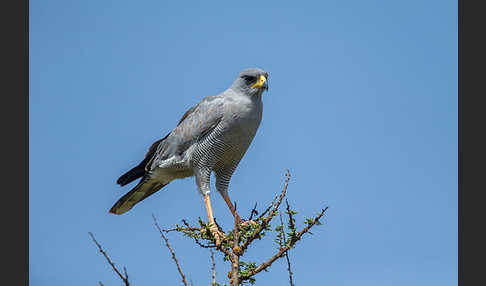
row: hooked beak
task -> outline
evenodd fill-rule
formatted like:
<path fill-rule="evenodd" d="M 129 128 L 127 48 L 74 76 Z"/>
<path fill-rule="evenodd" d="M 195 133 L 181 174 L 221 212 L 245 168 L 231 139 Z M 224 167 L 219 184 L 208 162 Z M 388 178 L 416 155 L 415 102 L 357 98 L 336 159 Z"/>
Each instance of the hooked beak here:
<path fill-rule="evenodd" d="M 263 89 L 268 91 L 268 81 L 265 81 L 262 87 L 263 87 Z"/>
<path fill-rule="evenodd" d="M 268 89 L 268 86 L 266 77 L 264 75 L 260 75 L 259 80 L 258 78 L 257 82 L 250 86 L 250 88 L 261 88 Z"/>

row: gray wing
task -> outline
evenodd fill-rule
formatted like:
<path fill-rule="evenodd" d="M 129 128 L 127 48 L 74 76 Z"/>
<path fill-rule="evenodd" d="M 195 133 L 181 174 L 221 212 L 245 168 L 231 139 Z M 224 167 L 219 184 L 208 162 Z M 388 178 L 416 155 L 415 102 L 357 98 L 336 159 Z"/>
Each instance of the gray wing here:
<path fill-rule="evenodd" d="M 176 127 L 168 134 L 167 138 L 159 143 L 157 147 L 157 150 L 146 167 L 147 171 L 153 169 L 169 158 L 176 155 L 181 155 L 192 145 L 202 139 L 205 135 L 209 133 L 221 122 L 223 115 L 223 111 L 224 97 L 218 96 L 209 96 L 204 98 L 197 104 L 188 110 L 183 116 Z"/>

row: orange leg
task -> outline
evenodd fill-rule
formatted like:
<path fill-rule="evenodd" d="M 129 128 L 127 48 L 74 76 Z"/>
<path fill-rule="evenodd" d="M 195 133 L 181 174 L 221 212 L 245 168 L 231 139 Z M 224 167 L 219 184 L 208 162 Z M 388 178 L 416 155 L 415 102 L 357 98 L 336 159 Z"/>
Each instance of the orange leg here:
<path fill-rule="evenodd" d="M 209 194 L 206 195 L 204 195 L 204 200 L 210 225 L 211 232 L 212 232 L 216 240 L 216 245 L 218 245 L 219 246 L 221 242 L 220 239 L 220 235 L 222 239 L 225 236 L 221 233 L 219 231 L 214 220 L 212 209 L 210 201 Z"/>
<path fill-rule="evenodd" d="M 238 214 L 228 195 L 227 194 L 223 195 L 223 193 L 221 193 L 223 197 L 223 198 L 228 206 L 235 219 L 239 225 L 247 225 L 249 224 L 256 225 L 256 222 L 252 221 L 254 220 L 247 221 L 243 221 Z"/>
<path fill-rule="evenodd" d="M 240 217 L 236 211 L 236 210 L 229 197 L 227 194 L 221 194 L 224 200 L 228 206 L 230 210 L 238 224 L 242 224 L 243 222 L 243 221 Z"/>

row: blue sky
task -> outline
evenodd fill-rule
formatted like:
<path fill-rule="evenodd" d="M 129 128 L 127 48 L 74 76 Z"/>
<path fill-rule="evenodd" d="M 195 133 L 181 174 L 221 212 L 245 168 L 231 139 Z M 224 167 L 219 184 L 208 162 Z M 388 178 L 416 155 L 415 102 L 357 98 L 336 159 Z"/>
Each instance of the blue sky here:
<path fill-rule="evenodd" d="M 457 1 L 337 1 L 239 1 L 236 5 L 223 1 L 188 2 L 164 1 L 30 1 L 30 212 L 29 273 L 31 285 L 96 285 L 100 280 L 106 285 L 121 285 L 87 234 L 92 231 L 116 263 L 127 267 L 133 285 L 177 285 L 181 283 L 176 269 L 150 217 L 153 212 L 162 227 L 169 227 L 184 218 L 191 220 L 206 215 L 202 198 L 197 192 L 193 178 L 175 181 L 122 216 L 108 214 L 109 207 L 133 185 L 120 188 L 115 182 L 119 175 L 139 162 L 152 142 L 166 135 L 176 124 L 185 111 L 205 96 L 218 94 L 228 87 L 243 68 L 258 67 L 268 70 L 270 90 L 264 97 L 264 114 L 258 133 L 230 182 L 230 194 L 245 217 L 255 202 L 262 206 L 281 190 L 286 169 L 292 173 L 288 194 L 301 222 L 325 206 L 330 206 L 322 225 L 291 253 L 296 285 L 457 285 Z M 210 259 L 206 250 L 195 248 L 191 240 L 170 234 L 170 240 L 186 274 L 198 285 L 208 285 L 210 277 Z M 288 285 L 286 266 L 283 261 L 273 264 L 271 271 L 257 276 L 257 285 Z M 212 198 L 215 217 L 226 229 L 232 225 L 231 216 L 223 200 L 215 191 Z M 249 259 L 260 262 L 274 253 L 272 243 L 258 242 L 248 254 Z M 218 282 L 224 282 L 228 268 L 217 256 Z"/>

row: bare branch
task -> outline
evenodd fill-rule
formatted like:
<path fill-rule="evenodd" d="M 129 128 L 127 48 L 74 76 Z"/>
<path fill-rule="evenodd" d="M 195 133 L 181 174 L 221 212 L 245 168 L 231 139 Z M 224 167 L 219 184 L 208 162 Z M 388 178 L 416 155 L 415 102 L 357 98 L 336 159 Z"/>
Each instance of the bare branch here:
<path fill-rule="evenodd" d="M 126 280 L 128 281 L 128 275 L 126 267 L 123 267 L 125 275 Z"/>
<path fill-rule="evenodd" d="M 272 265 L 273 262 L 279 258 L 288 250 L 298 241 L 301 239 L 302 235 L 306 233 L 317 223 L 319 223 L 319 219 L 323 216 L 328 207 L 325 207 L 305 228 L 296 235 L 296 239 L 294 243 L 290 242 L 283 248 L 267 261 L 258 266 L 255 270 L 251 271 L 248 276 L 242 277 L 242 280 L 247 280 L 251 277 Z"/>
<path fill-rule="evenodd" d="M 107 254 L 102 248 L 102 247 L 95 238 L 93 234 L 90 232 L 88 232 L 94 242 L 97 246 L 100 252 L 103 254 L 107 261 L 122 280 L 126 286 L 129 286 L 128 276 L 123 276 L 116 266 L 115 265 L 111 260 Z M 126 273 L 126 268 L 124 268 L 125 270 L 125 275 Z M 100 282 L 102 281 L 98 282 L 102 285 L 104 285 Z"/>
<path fill-rule="evenodd" d="M 173 231 L 177 232 L 182 230 L 182 228 L 178 226 L 177 227 L 169 229 L 162 229 L 162 231 L 166 233 L 173 232 L 175 232 Z M 184 230 L 191 231 L 198 231 L 201 229 L 199 228 L 187 226 L 188 227 Z M 185 221 L 184 219 L 183 221 Z"/>
<path fill-rule="evenodd" d="M 293 286 L 294 286 L 293 279 L 293 274 L 291 270 L 290 258 L 289 257 L 288 251 L 286 251 L 286 258 L 288 267 L 287 269 L 289 273 L 289 277 L 290 285 Z"/>
<path fill-rule="evenodd" d="M 258 211 L 256 209 L 257 205 L 257 201 L 255 204 L 255 205 L 251 211 L 250 215 L 248 220 L 251 221 L 253 217 L 253 215 L 258 215 Z"/>
<path fill-rule="evenodd" d="M 243 253 L 252 242 L 252 241 L 258 237 L 258 236 L 265 228 L 272 219 L 276 213 L 282 201 L 286 194 L 287 189 L 289 180 L 290 178 L 290 174 L 288 170 L 287 170 L 285 183 L 282 191 L 277 201 L 273 206 L 273 208 L 271 212 L 264 219 L 252 235 L 241 246 Z"/>
<path fill-rule="evenodd" d="M 257 220 L 258 220 L 265 216 L 268 211 L 272 208 L 276 201 L 279 196 L 278 193 L 274 198 L 270 204 L 260 215 L 261 216 L 258 216 Z"/>
<path fill-rule="evenodd" d="M 155 225 L 159 231 L 159 232 L 161 236 L 165 241 L 165 243 L 170 252 L 175 263 L 177 267 L 179 273 L 185 286 L 188 286 L 188 284 L 183 273 L 179 263 L 176 257 L 174 252 L 171 247 L 166 236 L 164 235 L 162 230 L 158 224 L 156 219 L 154 215 L 152 213 L 152 215 L 154 222 Z"/>
<path fill-rule="evenodd" d="M 268 211 L 273 207 L 276 201 L 279 196 L 278 194 L 277 194 L 272 201 L 265 211 L 263 211 L 257 219 L 258 220 L 265 216 Z M 290 173 L 288 169 L 287 170 L 286 176 L 290 177 Z"/>
<path fill-rule="evenodd" d="M 217 285 L 216 278 L 216 266 L 214 256 L 214 252 L 210 249 L 212 265 L 212 280 L 211 285 L 213 286 Z"/>

